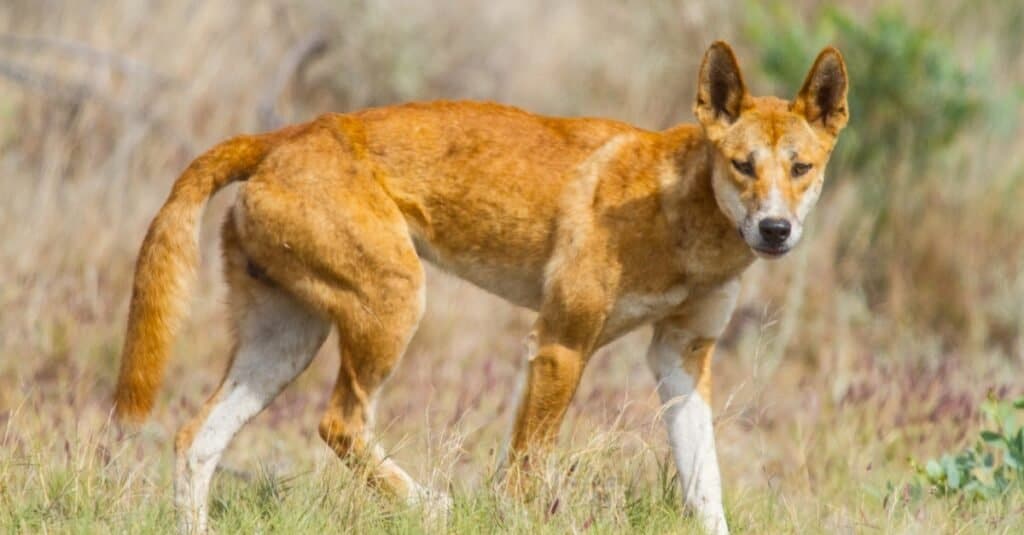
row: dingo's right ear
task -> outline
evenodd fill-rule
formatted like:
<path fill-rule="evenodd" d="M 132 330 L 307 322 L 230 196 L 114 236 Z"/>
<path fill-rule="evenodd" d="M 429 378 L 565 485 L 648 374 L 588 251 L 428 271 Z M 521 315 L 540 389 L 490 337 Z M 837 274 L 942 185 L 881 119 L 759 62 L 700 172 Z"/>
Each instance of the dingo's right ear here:
<path fill-rule="evenodd" d="M 737 60 L 730 46 L 723 41 L 715 41 L 705 53 L 699 72 L 697 98 L 694 110 L 695 115 L 704 128 L 710 139 L 717 139 L 722 131 L 738 119 L 744 104 L 747 94 Z"/>

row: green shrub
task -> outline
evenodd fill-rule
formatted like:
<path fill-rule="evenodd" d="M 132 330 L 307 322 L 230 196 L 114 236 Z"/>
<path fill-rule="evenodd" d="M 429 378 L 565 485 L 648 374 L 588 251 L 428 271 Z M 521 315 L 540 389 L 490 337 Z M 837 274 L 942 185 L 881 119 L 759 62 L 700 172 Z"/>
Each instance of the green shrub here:
<path fill-rule="evenodd" d="M 860 21 L 836 8 L 828 8 L 809 21 L 800 20 L 789 10 L 778 6 L 768 11 L 751 3 L 746 35 L 760 53 L 760 71 L 788 94 L 795 94 L 809 66 L 810 59 L 825 45 L 834 44 L 843 51 L 851 76 L 849 95 L 850 123 L 840 140 L 833 164 L 836 176 L 848 171 L 860 174 L 880 174 L 904 161 L 917 165 L 949 145 L 956 135 L 982 114 L 985 104 L 978 91 L 989 78 L 979 63 L 969 70 L 958 64 L 949 44 L 931 32 L 911 24 L 899 12 L 881 10 L 865 21 Z"/>
<path fill-rule="evenodd" d="M 1011 488 L 1024 489 L 1024 426 L 1017 420 L 1024 408 L 1024 397 L 1012 403 L 990 399 L 981 406 L 990 429 L 981 431 L 979 440 L 971 447 L 954 454 L 946 454 L 939 458 L 930 460 L 922 467 L 917 467 L 923 485 L 939 496 L 963 495 L 973 499 L 986 499 L 998 497 Z"/>

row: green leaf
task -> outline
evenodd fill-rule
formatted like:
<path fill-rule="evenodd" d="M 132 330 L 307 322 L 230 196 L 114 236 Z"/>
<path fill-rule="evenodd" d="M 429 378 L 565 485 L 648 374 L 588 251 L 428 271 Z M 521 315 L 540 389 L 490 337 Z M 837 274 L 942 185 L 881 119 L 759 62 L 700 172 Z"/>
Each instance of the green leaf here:
<path fill-rule="evenodd" d="M 1013 455 L 1006 455 L 1004 458 L 1004 463 L 1009 467 L 1015 470 L 1021 470 L 1022 464 L 1020 460 Z"/>
<path fill-rule="evenodd" d="M 1002 435 L 993 431 L 987 430 L 981 431 L 981 437 L 984 441 L 989 443 L 1002 441 L 1003 437 Z"/>
<path fill-rule="evenodd" d="M 1013 406 L 1017 409 L 1024 409 L 1024 397 L 1023 397 L 1019 399 L 1018 399 L 1013 402 Z"/>
<path fill-rule="evenodd" d="M 972 499 L 979 499 L 987 497 L 986 487 L 978 480 L 972 480 L 963 487 L 963 492 L 968 495 Z"/>
<path fill-rule="evenodd" d="M 955 490 L 960 488 L 962 477 L 961 468 L 954 462 L 948 462 L 945 467 L 947 484 L 950 488 Z"/>
<path fill-rule="evenodd" d="M 927 462 L 925 467 L 925 471 L 928 477 L 934 482 L 941 481 L 945 472 L 941 466 L 936 460 L 932 459 Z"/>

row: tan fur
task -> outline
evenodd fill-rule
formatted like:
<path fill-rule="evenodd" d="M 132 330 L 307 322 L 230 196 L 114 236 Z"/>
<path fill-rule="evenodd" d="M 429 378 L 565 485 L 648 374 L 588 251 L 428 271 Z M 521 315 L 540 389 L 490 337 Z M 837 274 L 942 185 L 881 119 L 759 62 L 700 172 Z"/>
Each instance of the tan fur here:
<path fill-rule="evenodd" d="M 730 287 L 755 258 L 741 216 L 782 208 L 763 204 L 777 191 L 792 213 L 808 190 L 818 192 L 828 156 L 845 119 L 845 68 L 836 50 L 823 50 L 795 103 L 748 96 L 732 51 L 722 42 L 710 47 L 702 66 L 695 111 L 700 123 L 653 133 L 613 120 L 546 118 L 499 104 L 467 102 L 417 103 L 321 117 L 310 123 L 263 136 L 244 136 L 222 143 L 196 160 L 177 182 L 169 199 L 154 221 L 140 252 L 116 403 L 119 416 L 137 421 L 150 411 L 175 328 L 183 314 L 189 276 L 196 263 L 196 227 L 201 208 L 210 195 L 231 180 L 243 180 L 229 225 L 237 251 L 251 267 L 251 280 L 234 284 L 278 288 L 338 327 L 342 358 L 337 384 L 319 428 L 321 436 L 342 457 L 370 460 L 372 482 L 403 497 L 417 492 L 409 478 L 370 444 L 374 396 L 394 367 L 423 314 L 424 259 L 512 302 L 540 312 L 533 331 L 536 350 L 529 358 L 526 387 L 511 440 L 511 457 L 553 440 L 588 359 L 595 349 L 638 326 L 674 317 L 675 327 L 698 335 L 680 357 L 685 369 L 698 379 L 698 392 L 710 400 L 710 363 L 715 339 L 731 311 L 735 291 L 720 309 L 719 330 L 701 335 L 704 297 Z M 740 175 L 729 161 L 757 153 L 757 178 Z M 789 177 L 792 156 L 813 165 L 813 171 L 801 178 Z M 179 448 L 188 448 L 196 422 L 179 433 Z"/>
<path fill-rule="evenodd" d="M 142 421 L 151 410 L 175 332 L 184 313 L 193 271 L 198 261 L 198 221 L 207 200 L 212 194 L 234 180 L 242 179 L 261 162 L 271 147 L 290 137 L 298 128 L 292 127 L 275 133 L 257 136 L 240 136 L 217 145 L 192 163 L 175 184 L 168 199 L 149 227 L 138 258 L 121 369 L 116 390 L 115 407 L 117 416 L 122 420 Z"/>
<path fill-rule="evenodd" d="M 688 374 L 697 379 L 696 388 L 699 395 L 710 404 L 712 392 L 711 375 L 711 365 L 714 349 L 714 340 L 707 338 L 698 338 L 692 342 L 687 352 L 682 356 L 683 362 L 683 368 Z"/>

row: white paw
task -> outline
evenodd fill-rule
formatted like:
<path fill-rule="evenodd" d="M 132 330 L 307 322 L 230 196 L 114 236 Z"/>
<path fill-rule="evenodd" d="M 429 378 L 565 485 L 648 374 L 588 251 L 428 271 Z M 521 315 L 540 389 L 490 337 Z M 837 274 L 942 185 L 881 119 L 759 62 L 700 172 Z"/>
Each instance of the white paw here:
<path fill-rule="evenodd" d="M 453 501 L 447 493 L 442 492 L 423 487 L 420 487 L 416 493 L 410 498 L 411 505 L 421 507 L 428 523 L 433 524 L 445 524 L 453 507 Z"/>
<path fill-rule="evenodd" d="M 729 535 L 729 530 L 723 514 L 719 513 L 717 514 L 701 514 L 700 516 L 702 524 L 706 533 L 713 535 Z"/>

